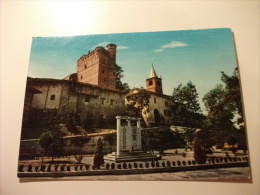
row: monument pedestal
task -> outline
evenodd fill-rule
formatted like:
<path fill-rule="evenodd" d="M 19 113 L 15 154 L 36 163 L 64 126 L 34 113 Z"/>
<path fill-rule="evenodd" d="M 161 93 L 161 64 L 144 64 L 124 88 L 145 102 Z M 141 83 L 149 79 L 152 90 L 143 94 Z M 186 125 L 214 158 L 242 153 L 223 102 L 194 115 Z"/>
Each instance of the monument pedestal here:
<path fill-rule="evenodd" d="M 147 161 L 160 160 L 161 158 L 161 156 L 153 155 L 144 151 L 133 151 L 129 152 L 121 152 L 120 155 L 116 155 L 116 152 L 114 152 L 105 156 L 104 157 L 105 160 L 117 162 L 117 163 L 121 162 L 125 162 L 142 161 Z"/>
<path fill-rule="evenodd" d="M 138 161 L 149 161 L 161 159 L 155 155 L 153 155 L 144 151 L 142 151 L 141 139 L 141 135 L 140 118 L 132 117 L 128 117 L 118 116 L 116 117 L 117 121 L 117 151 L 112 153 L 105 156 L 104 157 L 105 160 L 108 160 L 117 162 Z"/>

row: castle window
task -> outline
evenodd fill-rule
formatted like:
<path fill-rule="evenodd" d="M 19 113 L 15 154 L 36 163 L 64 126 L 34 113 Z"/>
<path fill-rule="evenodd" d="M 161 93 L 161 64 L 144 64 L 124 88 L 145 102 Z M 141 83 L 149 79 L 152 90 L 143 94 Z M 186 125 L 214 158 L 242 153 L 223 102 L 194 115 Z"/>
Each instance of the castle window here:
<path fill-rule="evenodd" d="M 114 105 L 114 100 L 112 99 L 111 98 L 110 103 L 111 106 Z"/>
<path fill-rule="evenodd" d="M 149 86 L 154 84 L 153 83 L 152 81 L 149 81 Z"/>
<path fill-rule="evenodd" d="M 171 111 L 168 111 L 168 116 L 171 116 Z"/>
<path fill-rule="evenodd" d="M 82 79 L 84 77 L 81 76 L 80 78 Z"/>
<path fill-rule="evenodd" d="M 50 100 L 55 100 L 55 95 L 51 95 L 50 98 Z"/>
<path fill-rule="evenodd" d="M 167 116 L 168 116 L 168 111 L 166 110 L 164 110 L 164 115 Z"/>
<path fill-rule="evenodd" d="M 156 105 L 156 98 L 154 98 L 154 102 Z"/>
<path fill-rule="evenodd" d="M 85 65 L 85 70 L 87 67 L 87 65 Z"/>
<path fill-rule="evenodd" d="M 101 104 L 104 105 L 105 103 L 105 98 L 101 98 Z"/>
<path fill-rule="evenodd" d="M 89 103 L 90 99 L 90 97 L 86 96 L 85 99 L 85 103 Z"/>
<path fill-rule="evenodd" d="M 166 100 L 165 102 L 165 106 L 168 106 L 168 102 Z"/>
<path fill-rule="evenodd" d="M 157 85 L 160 86 L 161 84 L 161 82 L 159 81 L 157 81 Z"/>

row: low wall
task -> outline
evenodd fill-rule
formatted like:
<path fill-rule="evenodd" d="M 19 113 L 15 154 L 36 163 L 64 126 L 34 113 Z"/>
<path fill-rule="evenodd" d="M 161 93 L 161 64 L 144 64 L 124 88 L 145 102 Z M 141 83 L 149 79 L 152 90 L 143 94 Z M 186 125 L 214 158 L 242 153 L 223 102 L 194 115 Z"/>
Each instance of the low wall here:
<path fill-rule="evenodd" d="M 152 162 L 114 163 L 106 163 L 105 166 L 98 170 L 91 165 L 86 164 L 84 165 L 57 165 L 44 165 L 41 167 L 38 166 L 34 167 L 31 165 L 25 166 L 22 164 L 19 165 L 18 170 L 18 178 L 39 177 L 57 177 L 80 176 L 103 175 L 116 175 L 139 174 L 154 173 L 169 172 L 192 171 L 196 170 L 217 169 L 221 168 L 240 167 L 249 167 L 248 158 L 244 158 L 219 158 L 212 160 L 206 164 L 196 164 L 195 161 L 166 161 L 158 162 L 160 161 Z"/>

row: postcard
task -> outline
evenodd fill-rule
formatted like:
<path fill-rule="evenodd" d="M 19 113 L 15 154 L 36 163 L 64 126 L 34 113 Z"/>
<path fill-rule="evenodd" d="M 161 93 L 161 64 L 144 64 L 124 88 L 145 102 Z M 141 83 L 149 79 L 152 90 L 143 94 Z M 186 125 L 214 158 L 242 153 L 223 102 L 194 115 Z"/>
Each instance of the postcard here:
<path fill-rule="evenodd" d="M 27 178 L 101 180 L 132 180 L 145 181 L 149 180 L 186 181 L 206 181 L 251 182 L 249 156 L 242 98 L 241 82 L 234 43 L 234 35 L 229 28 L 195 30 L 104 34 L 64 37 L 32 37 L 31 53 L 25 93 L 23 117 L 17 173 L 19 178 Z"/>

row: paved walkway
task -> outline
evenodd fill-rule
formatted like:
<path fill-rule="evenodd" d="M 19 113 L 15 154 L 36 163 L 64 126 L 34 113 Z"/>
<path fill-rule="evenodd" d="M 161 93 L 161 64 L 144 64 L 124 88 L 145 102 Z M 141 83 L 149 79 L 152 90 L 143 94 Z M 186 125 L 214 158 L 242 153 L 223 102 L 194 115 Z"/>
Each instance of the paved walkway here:
<path fill-rule="evenodd" d="M 149 174 L 127 175 L 109 175 L 95 176 L 65 177 L 61 179 L 76 180 L 81 180 L 104 181 L 181 181 L 179 180 L 186 181 L 216 181 L 239 182 L 250 182 L 248 175 L 250 175 L 250 169 L 247 167 L 238 167 L 236 168 L 229 168 L 215 169 L 192 171 L 188 171 L 172 173 L 157 173 Z"/>

